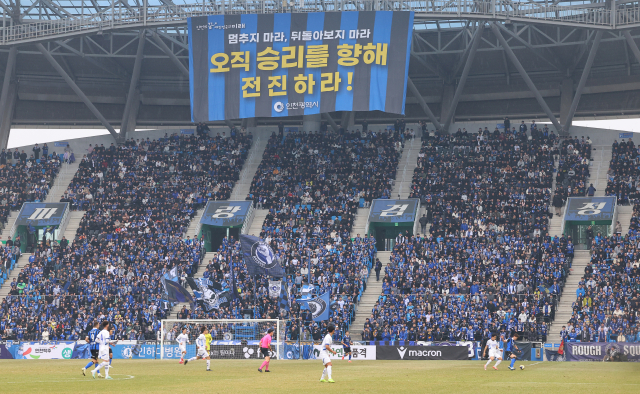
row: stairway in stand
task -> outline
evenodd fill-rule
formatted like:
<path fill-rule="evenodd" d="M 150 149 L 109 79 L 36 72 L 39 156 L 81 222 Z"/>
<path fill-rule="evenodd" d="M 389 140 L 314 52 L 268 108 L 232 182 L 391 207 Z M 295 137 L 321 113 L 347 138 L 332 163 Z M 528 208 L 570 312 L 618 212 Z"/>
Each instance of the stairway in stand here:
<path fill-rule="evenodd" d="M 585 268 L 590 260 L 591 255 L 589 250 L 575 250 L 571 270 L 567 280 L 555 314 L 555 319 L 549 330 L 547 342 L 554 343 L 559 343 L 560 339 L 559 334 L 563 325 L 566 325 L 572 314 L 572 304 L 577 300 L 576 293 L 579 283 L 584 274 Z"/>
<path fill-rule="evenodd" d="M 13 270 L 9 274 L 7 279 L 4 283 L 0 288 L 0 304 L 9 293 L 11 289 L 10 285 L 13 280 L 18 278 L 20 271 L 25 267 L 28 262 L 31 255 L 30 253 L 23 253 L 20 257 L 15 263 Z"/>
<path fill-rule="evenodd" d="M 382 286 L 385 269 L 390 260 L 391 252 L 377 252 L 377 258 L 382 262 L 382 269 L 380 275 L 380 281 L 376 281 L 375 271 L 372 269 L 369 276 L 366 289 L 361 298 L 356 314 L 355 318 L 349 329 L 351 333 L 352 338 L 356 340 L 360 340 L 366 319 L 369 318 L 376 303 L 382 292 Z"/>
<path fill-rule="evenodd" d="M 406 142 L 400 159 L 398 165 L 395 181 L 390 198 L 394 199 L 397 198 L 404 199 L 408 198 L 410 194 L 412 181 L 415 169 L 417 165 L 418 157 L 422 146 L 420 139 L 415 138 Z"/>

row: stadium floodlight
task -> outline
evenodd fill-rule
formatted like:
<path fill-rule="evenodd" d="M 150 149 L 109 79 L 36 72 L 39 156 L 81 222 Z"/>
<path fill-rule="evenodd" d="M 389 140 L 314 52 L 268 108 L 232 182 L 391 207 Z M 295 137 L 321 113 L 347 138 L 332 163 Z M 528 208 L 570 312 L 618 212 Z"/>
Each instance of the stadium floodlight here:
<path fill-rule="evenodd" d="M 181 355 L 176 337 L 181 333 L 183 328 L 187 328 L 189 337 L 185 358 L 190 358 L 196 356 L 196 349 L 195 340 L 200 334 L 201 327 L 205 326 L 209 331 L 211 338 L 209 353 L 212 360 L 219 359 L 250 359 L 257 360 L 263 358 L 258 345 L 259 341 L 267 332 L 270 327 L 274 329 L 273 337 L 271 346 L 272 350 L 272 357 L 279 359 L 284 352 L 285 326 L 284 322 L 276 319 L 165 319 L 161 321 L 160 352 L 160 359 L 180 360 Z"/>

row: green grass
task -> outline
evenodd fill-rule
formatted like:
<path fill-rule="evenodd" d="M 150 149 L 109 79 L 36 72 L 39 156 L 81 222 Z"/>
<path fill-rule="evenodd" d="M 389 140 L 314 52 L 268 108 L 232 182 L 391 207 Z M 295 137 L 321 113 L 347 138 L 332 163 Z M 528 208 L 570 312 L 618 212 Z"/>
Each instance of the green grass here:
<path fill-rule="evenodd" d="M 309 394 L 324 391 L 334 393 L 433 393 L 530 393 L 536 391 L 542 394 L 559 393 L 640 393 L 640 363 L 607 363 L 597 362 L 567 363 L 548 362 L 537 364 L 527 362 L 517 363 L 528 367 L 524 370 L 509 371 L 505 362 L 501 364 L 498 371 L 483 369 L 483 361 L 355 361 L 349 364 L 345 361 L 334 361 L 333 371 L 334 384 L 319 383 L 322 367 L 320 361 L 273 361 L 270 366 L 272 373 L 257 373 L 261 360 L 211 360 L 212 372 L 205 372 L 205 362 L 196 361 L 184 366 L 175 361 L 135 360 L 113 360 L 112 381 L 82 376 L 80 369 L 86 364 L 86 360 L 0 360 L 0 392 L 58 392 L 62 393 L 81 392 L 111 392 L 126 393 L 130 392 L 213 393 L 254 393 L 261 392 Z"/>

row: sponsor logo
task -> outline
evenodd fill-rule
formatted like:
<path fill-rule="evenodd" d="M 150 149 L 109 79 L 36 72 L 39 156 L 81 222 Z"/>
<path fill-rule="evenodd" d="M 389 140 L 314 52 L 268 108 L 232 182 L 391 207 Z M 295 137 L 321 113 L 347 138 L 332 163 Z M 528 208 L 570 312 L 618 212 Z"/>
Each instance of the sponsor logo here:
<path fill-rule="evenodd" d="M 572 351 L 573 354 L 577 355 L 600 356 L 602 355 L 602 347 L 600 346 L 578 345 L 571 345 Z"/>
<path fill-rule="evenodd" d="M 279 101 L 275 103 L 273 109 L 278 113 L 282 113 L 285 107 L 285 105 L 281 102 Z"/>
<path fill-rule="evenodd" d="M 74 351 L 70 348 L 64 348 L 61 353 L 62 357 L 65 359 L 71 359 L 73 352 Z"/>
<path fill-rule="evenodd" d="M 397 350 L 399 354 L 401 359 L 404 359 L 405 354 L 407 350 L 406 348 L 402 347 L 398 348 L 397 349 Z"/>
<path fill-rule="evenodd" d="M 132 357 L 132 351 L 130 347 L 126 347 L 122 349 L 121 354 L 123 358 L 127 358 L 128 359 Z"/>
<path fill-rule="evenodd" d="M 252 348 L 244 347 L 243 349 L 244 357 L 247 358 L 251 358 L 254 353 L 254 349 Z"/>
<path fill-rule="evenodd" d="M 253 243 L 251 251 L 251 255 L 253 259 L 257 265 L 264 269 L 269 269 L 274 268 L 277 264 L 277 259 L 276 261 L 272 250 L 267 244 L 261 241 Z"/>

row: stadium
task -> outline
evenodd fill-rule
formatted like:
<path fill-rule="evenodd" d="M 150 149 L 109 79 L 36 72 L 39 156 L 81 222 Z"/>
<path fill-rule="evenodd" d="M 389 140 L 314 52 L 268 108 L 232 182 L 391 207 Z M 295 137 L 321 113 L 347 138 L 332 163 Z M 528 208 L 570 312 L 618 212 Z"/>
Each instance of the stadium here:
<path fill-rule="evenodd" d="M 179 390 L 230 392 L 329 390 L 339 392 L 475 392 L 481 390 L 626 393 L 640 390 L 640 251 L 640 155 L 634 126 L 640 116 L 640 2 L 631 0 L 438 0 L 432 1 L 336 0 L 0 0 L 0 149 L 0 391 L 33 390 L 48 392 L 174 392 Z"/>

